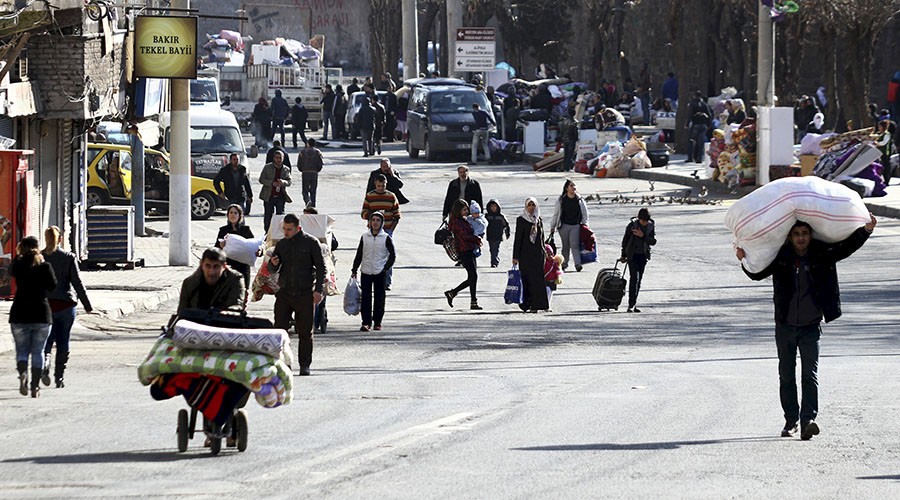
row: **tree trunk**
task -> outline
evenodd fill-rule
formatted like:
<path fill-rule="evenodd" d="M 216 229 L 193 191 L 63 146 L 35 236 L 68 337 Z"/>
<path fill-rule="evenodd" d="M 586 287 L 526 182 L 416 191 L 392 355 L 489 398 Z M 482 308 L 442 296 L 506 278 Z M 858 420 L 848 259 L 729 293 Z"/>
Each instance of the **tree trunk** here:
<path fill-rule="evenodd" d="M 842 73 L 842 83 L 837 89 L 844 117 L 850 123 L 848 127 L 854 129 L 864 128 L 874 125 L 867 112 L 869 80 L 868 76 L 871 71 L 871 65 L 873 54 L 873 36 L 866 28 L 858 27 L 839 38 L 839 44 L 843 50 L 843 60 L 854 61 L 853 67 Z"/>
<path fill-rule="evenodd" d="M 450 73 L 448 69 L 450 64 L 448 52 L 448 48 L 450 45 L 448 37 L 446 2 L 441 2 L 439 15 L 440 19 L 440 32 L 439 39 L 441 45 L 439 51 L 440 58 L 436 58 L 436 64 L 439 59 L 439 71 L 441 75 L 448 76 Z"/>
<path fill-rule="evenodd" d="M 440 10 L 440 4 L 428 3 L 418 10 L 418 47 L 419 71 L 429 75 L 428 66 L 428 45 L 437 14 Z"/>
<path fill-rule="evenodd" d="M 821 27 L 825 48 L 824 52 L 825 58 L 823 70 L 825 80 L 826 94 L 826 100 L 827 104 L 825 113 L 826 119 L 825 125 L 826 129 L 838 131 L 843 129 L 841 117 L 841 106 L 837 94 L 837 76 L 836 59 L 835 35 L 831 29 Z"/>

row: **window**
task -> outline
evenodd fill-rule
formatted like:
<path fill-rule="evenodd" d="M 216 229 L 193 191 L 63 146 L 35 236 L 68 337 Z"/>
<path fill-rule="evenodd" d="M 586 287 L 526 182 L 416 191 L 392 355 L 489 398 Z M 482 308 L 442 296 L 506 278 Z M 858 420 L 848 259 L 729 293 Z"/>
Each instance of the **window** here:
<path fill-rule="evenodd" d="M 436 113 L 472 113 L 472 104 L 479 104 L 480 108 L 484 110 L 490 110 L 490 105 L 485 94 L 481 92 L 463 91 L 440 91 L 430 93 L 431 112 Z"/>
<path fill-rule="evenodd" d="M 191 80 L 190 85 L 190 102 L 217 102 L 218 100 L 216 91 L 215 82 L 211 80 Z"/>
<path fill-rule="evenodd" d="M 191 127 L 190 132 L 190 140 L 191 154 L 221 153 L 242 152 L 240 132 L 236 128 L 223 126 L 212 126 L 208 127 Z"/>

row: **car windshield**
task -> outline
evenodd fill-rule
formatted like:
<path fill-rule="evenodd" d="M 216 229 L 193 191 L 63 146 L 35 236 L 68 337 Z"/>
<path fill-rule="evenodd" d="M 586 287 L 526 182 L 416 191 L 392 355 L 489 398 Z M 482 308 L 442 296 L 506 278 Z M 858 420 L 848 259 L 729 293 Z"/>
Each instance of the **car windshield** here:
<path fill-rule="evenodd" d="M 481 109 L 489 109 L 489 103 L 486 96 L 483 92 L 461 91 L 438 91 L 430 93 L 431 113 L 471 113 L 473 104 L 479 104 Z"/>
<path fill-rule="evenodd" d="M 217 102 L 215 82 L 210 80 L 192 80 L 190 83 L 190 98 L 191 102 Z"/>
<path fill-rule="evenodd" d="M 368 95 L 364 93 L 359 94 L 354 94 L 354 106 L 359 107 L 361 106 L 364 98 L 368 97 Z M 378 91 L 380 92 L 376 92 L 377 97 L 380 103 L 384 104 L 386 100 L 386 92 L 382 92 Z"/>
<path fill-rule="evenodd" d="M 191 153 L 194 154 L 242 152 L 241 145 L 241 137 L 238 129 L 231 127 L 221 126 L 219 127 L 191 127 L 190 137 L 191 149 Z"/>

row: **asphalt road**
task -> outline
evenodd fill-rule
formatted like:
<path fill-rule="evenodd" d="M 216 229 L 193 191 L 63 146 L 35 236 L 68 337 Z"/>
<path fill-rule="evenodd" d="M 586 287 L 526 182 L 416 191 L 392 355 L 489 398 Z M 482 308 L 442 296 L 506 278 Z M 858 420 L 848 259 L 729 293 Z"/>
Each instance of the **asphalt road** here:
<path fill-rule="evenodd" d="M 46 388 L 37 401 L 17 394 L 12 358 L 0 366 L 0 498 L 125 497 L 522 498 L 895 498 L 900 495 L 897 363 L 898 359 L 897 262 L 900 222 L 883 220 L 861 251 L 839 266 L 845 316 L 824 328 L 820 366 L 820 435 L 808 442 L 777 437 L 784 421 L 779 407 L 770 282 L 752 283 L 739 270 L 723 220 L 726 206 L 653 204 L 659 242 L 649 263 L 640 302 L 644 313 L 598 312 L 589 292 L 598 269 L 614 262 L 626 220 L 637 213 L 638 205 L 608 202 L 617 193 L 627 197 L 682 192 L 681 187 L 656 183 L 652 194 L 646 181 L 576 178 L 582 194 L 602 193 L 603 203 L 590 202 L 591 225 L 598 238 L 600 262 L 564 276 L 550 314 L 524 314 L 502 302 L 512 245 L 503 244 L 501 269 L 480 265 L 479 296 L 484 312 L 448 307 L 441 293 L 466 277 L 432 242 L 447 182 L 455 176 L 454 161 L 412 162 L 396 147 L 386 152 L 403 173 L 409 203 L 395 235 L 398 257 L 382 332 L 358 333 L 359 318 L 343 314 L 339 296 L 329 299 L 329 333 L 317 337 L 311 377 L 295 378 L 294 403 L 274 410 L 249 403 L 250 448 L 211 457 L 197 437 L 186 454 L 176 454 L 176 413 L 183 400 L 153 401 L 135 373 L 173 307 L 111 323 L 95 316 L 79 318 L 65 390 Z M 319 208 L 337 219 L 339 283 L 345 284 L 363 222 L 359 217 L 365 181 L 378 161 L 363 161 L 359 150 L 326 150 L 327 164 L 319 182 Z M 527 196 L 537 196 L 546 218 L 563 184 L 563 174 L 534 174 L 528 166 L 473 166 L 486 198 L 498 198 L 512 223 Z M 193 239 L 212 242 L 224 215 L 193 225 Z M 273 300 L 269 297 L 249 307 L 253 314 L 271 315 Z M 257 203 L 249 224 L 261 233 L 261 206 Z"/>

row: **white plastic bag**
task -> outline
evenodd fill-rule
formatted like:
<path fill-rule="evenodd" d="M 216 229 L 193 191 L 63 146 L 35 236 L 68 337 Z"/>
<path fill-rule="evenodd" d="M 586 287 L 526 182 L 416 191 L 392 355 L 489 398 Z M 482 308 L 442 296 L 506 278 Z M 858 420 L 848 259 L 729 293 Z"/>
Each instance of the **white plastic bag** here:
<path fill-rule="evenodd" d="M 223 250 L 225 251 L 227 258 L 234 260 L 247 265 L 254 266 L 257 258 L 257 254 L 259 247 L 263 244 L 263 239 L 247 239 L 237 234 L 226 234 L 224 237 L 225 244 Z"/>
<path fill-rule="evenodd" d="M 726 213 L 725 224 L 734 234 L 734 245 L 745 250 L 744 267 L 751 272 L 761 272 L 775 259 L 781 246 L 785 243 L 792 226 L 798 219 L 809 223 L 813 231 L 813 238 L 831 243 L 846 239 L 857 229 L 870 221 L 868 210 L 860 197 L 848 187 L 813 176 L 781 178 L 760 188 L 736 202 Z"/>
<path fill-rule="evenodd" d="M 349 315 L 354 316 L 360 313 L 361 292 L 360 287 L 356 278 L 351 277 L 348 282 L 344 294 L 344 311 Z"/>

